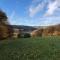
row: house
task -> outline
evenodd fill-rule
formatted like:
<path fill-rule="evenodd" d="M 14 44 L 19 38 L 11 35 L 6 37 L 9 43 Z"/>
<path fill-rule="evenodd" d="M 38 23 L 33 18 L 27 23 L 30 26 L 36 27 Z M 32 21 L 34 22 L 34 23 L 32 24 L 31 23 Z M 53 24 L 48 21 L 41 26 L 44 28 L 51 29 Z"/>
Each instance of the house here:
<path fill-rule="evenodd" d="M 15 28 L 13 30 L 13 38 L 18 38 L 18 36 L 20 33 L 19 29 Z"/>

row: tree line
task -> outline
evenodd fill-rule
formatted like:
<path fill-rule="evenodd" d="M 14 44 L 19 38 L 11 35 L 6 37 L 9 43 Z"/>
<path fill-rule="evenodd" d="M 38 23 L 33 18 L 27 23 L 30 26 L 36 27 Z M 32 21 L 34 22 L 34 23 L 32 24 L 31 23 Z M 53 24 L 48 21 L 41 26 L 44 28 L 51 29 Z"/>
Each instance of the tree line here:
<path fill-rule="evenodd" d="M 31 36 L 34 37 L 38 37 L 36 36 L 40 37 L 43 36 L 41 37 L 46 36 L 60 36 L 60 24 L 57 25 L 51 26 L 50 26 L 46 28 L 43 28 L 32 31 Z"/>

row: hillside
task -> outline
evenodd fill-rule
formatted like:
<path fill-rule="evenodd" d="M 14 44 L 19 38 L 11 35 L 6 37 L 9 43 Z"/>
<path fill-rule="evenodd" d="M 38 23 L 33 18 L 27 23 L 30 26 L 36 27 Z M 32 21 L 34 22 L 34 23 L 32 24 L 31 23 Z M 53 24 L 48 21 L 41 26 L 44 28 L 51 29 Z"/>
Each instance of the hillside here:
<path fill-rule="evenodd" d="M 57 31 L 60 27 L 60 24 L 56 25 L 48 26 L 30 26 L 18 25 L 7 25 L 13 28 L 22 29 L 25 31 L 32 31 L 38 29 L 48 29 L 52 28 L 56 30 L 57 28 Z"/>
<path fill-rule="evenodd" d="M 37 29 L 46 28 L 50 26 L 48 26 L 31 26 Z"/>
<path fill-rule="evenodd" d="M 18 25 L 12 25 L 11 24 L 12 28 L 23 29 L 25 31 L 32 31 L 38 29 L 32 26 L 30 26 Z"/>

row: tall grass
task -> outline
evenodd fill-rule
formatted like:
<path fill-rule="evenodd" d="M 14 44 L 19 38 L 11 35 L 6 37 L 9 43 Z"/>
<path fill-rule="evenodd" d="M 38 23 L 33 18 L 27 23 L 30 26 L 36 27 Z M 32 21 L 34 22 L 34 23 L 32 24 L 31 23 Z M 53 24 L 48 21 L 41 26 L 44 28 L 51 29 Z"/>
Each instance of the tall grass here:
<path fill-rule="evenodd" d="M 30 38 L 22 38 L 18 39 L 6 40 L 0 42 L 0 60 L 60 60 L 60 37 L 58 36 L 54 36 L 56 37 L 44 37 Z"/>

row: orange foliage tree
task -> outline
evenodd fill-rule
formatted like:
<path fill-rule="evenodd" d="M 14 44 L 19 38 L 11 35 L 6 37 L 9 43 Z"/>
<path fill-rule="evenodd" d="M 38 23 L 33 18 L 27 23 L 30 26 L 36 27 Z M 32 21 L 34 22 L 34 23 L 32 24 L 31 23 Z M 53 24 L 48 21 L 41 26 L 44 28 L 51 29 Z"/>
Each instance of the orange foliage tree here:
<path fill-rule="evenodd" d="M 8 33 L 8 24 L 9 24 L 7 20 L 8 18 L 6 14 L 5 15 L 5 11 L 4 13 L 1 9 L 0 12 L 0 39 L 2 39 L 7 38 L 9 34 Z"/>

